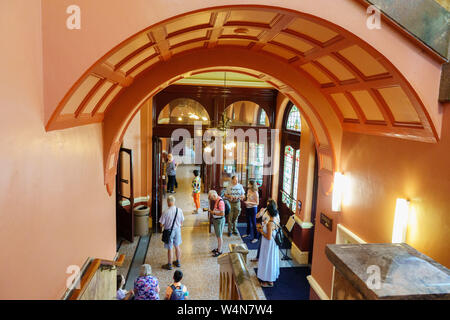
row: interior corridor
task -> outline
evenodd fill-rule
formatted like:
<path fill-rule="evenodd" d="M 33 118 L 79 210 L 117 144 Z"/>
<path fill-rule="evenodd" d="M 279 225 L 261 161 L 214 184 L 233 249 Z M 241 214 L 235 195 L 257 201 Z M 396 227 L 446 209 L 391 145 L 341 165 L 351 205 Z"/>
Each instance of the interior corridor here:
<path fill-rule="evenodd" d="M 176 205 L 184 211 L 181 269 L 192 300 L 280 300 L 423 300 L 450 299 L 450 57 L 449 0 L 392 1 L 388 0 L 264 0 L 260 1 L 212 0 L 176 1 L 176 6 L 162 0 L 92 0 L 88 1 L 0 0 L 0 21 L 3 44 L 0 65 L 3 75 L 0 87 L 0 156 L 3 171 L 0 180 L 0 239 L 5 245 L 0 256 L 0 300 L 114 300 L 121 297 L 121 282 L 117 283 L 117 272 L 125 277 L 125 287 L 130 290 L 143 264 L 150 264 L 160 284 L 161 299 L 175 272 L 161 269 L 168 262 L 158 226 L 160 217 L 167 205 L 161 189 L 173 167 L 167 165 L 168 154 L 186 159 L 195 152 L 198 166 L 180 164 L 177 171 Z M 221 259 L 211 257 L 218 242 L 206 212 L 194 214 L 191 184 L 194 167 L 201 167 L 203 207 L 210 205 L 206 193 L 213 189 L 219 194 L 232 183 L 243 185 L 234 189 L 231 201 L 242 205 L 236 235 L 230 236 L 225 224 Z M 269 206 L 272 217 L 279 216 L 279 229 L 264 243 L 260 267 L 263 288 L 256 277 L 258 265 L 254 261 L 259 246 L 246 237 L 246 209 Z M 233 245 L 230 253 L 229 244 L 245 244 L 249 252 Z M 250 195 L 250 201 L 237 199 L 244 193 Z M 278 252 L 281 261 L 278 275 Z"/>
<path fill-rule="evenodd" d="M 128 291 L 133 288 L 134 280 L 139 271 L 140 263 L 133 264 L 133 260 L 141 259 L 152 266 L 152 273 L 160 282 L 160 298 L 164 299 L 165 288 L 172 283 L 173 272 L 177 269 L 181 270 L 184 275 L 182 283 L 186 285 L 190 293 L 189 298 L 193 300 L 219 300 L 219 265 L 216 258 L 212 257 L 210 252 L 218 244 L 212 227 L 212 234 L 208 230 L 209 225 L 207 213 L 193 214 L 194 205 L 191 194 L 192 171 L 199 168 L 191 165 L 180 165 L 177 170 L 177 177 L 178 187 L 175 194 L 177 208 L 182 208 L 185 219 L 182 229 L 182 249 L 181 268 L 175 268 L 170 271 L 163 269 L 162 265 L 167 263 L 167 252 L 161 240 L 161 234 L 151 234 L 149 243 L 144 256 L 139 257 L 139 252 L 136 252 L 141 237 L 136 237 L 133 243 L 123 240 L 117 252 L 126 256 L 124 265 L 117 272 L 127 277 L 125 287 Z M 258 298 L 265 301 L 267 298 L 257 279 L 255 271 L 258 263 L 249 261 L 257 256 L 256 244 L 252 250 L 250 246 L 247 262 L 247 266 L 257 290 Z M 226 234 L 227 226 L 225 226 L 223 240 L 224 252 L 228 252 L 228 246 L 232 243 L 244 243 L 241 236 L 233 235 L 229 238 Z M 280 260 L 281 274 L 285 268 L 300 267 L 294 260 L 283 261 L 280 253 Z M 207 194 L 202 192 L 201 197 L 202 208 L 208 205 Z M 239 230 L 245 230 L 245 223 L 239 223 Z M 309 292 L 309 288 L 298 288 L 298 291 Z M 163 203 L 163 211 L 167 208 L 166 196 Z M 274 287 L 269 289 L 273 291 L 278 288 Z M 308 268 L 310 266 L 302 266 Z"/>

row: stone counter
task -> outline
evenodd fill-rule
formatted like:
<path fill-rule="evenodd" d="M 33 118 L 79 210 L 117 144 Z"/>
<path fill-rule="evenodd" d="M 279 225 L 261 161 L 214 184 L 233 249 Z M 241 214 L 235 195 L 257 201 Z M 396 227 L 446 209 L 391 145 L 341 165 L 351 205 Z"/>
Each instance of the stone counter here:
<path fill-rule="evenodd" d="M 335 267 L 332 299 L 444 299 L 450 299 L 450 270 L 406 244 L 339 244 L 327 245 L 325 252 L 328 258 Z"/>

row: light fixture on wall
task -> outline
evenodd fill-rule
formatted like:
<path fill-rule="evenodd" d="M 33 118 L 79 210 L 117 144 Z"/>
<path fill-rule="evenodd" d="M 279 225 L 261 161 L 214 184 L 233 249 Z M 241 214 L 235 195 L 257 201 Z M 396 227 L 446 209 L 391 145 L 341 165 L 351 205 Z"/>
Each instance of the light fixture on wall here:
<path fill-rule="evenodd" d="M 339 172 L 335 172 L 334 177 L 333 189 L 332 196 L 332 211 L 335 212 L 340 212 L 341 210 L 343 196 L 344 192 L 345 184 L 345 178 L 343 174 Z"/>
<path fill-rule="evenodd" d="M 398 198 L 396 201 L 395 215 L 394 219 L 394 223 L 392 237 L 392 243 L 401 243 L 406 241 L 406 235 L 408 222 L 409 210 L 409 201 L 406 199 Z"/>

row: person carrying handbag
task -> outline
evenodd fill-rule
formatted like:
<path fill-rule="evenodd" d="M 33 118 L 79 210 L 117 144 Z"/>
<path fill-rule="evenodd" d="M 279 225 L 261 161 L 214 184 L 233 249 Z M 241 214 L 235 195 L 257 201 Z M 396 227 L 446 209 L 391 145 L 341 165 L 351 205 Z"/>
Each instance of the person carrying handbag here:
<path fill-rule="evenodd" d="M 167 199 L 168 208 L 164 211 L 159 221 L 163 230 L 162 241 L 164 242 L 164 246 L 168 251 L 168 263 L 161 267 L 168 270 L 172 270 L 172 252 L 173 247 L 175 247 L 176 260 L 173 263 L 177 267 L 181 267 L 180 261 L 181 255 L 181 250 L 179 246 L 182 242 L 181 235 L 181 227 L 184 220 L 184 216 L 182 210 L 175 206 L 175 197 L 169 196 Z"/>

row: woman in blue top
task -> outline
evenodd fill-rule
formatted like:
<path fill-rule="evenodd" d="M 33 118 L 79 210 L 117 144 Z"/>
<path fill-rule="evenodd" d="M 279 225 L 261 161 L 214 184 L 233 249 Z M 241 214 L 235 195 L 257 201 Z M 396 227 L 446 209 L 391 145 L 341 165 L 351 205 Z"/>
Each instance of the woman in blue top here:
<path fill-rule="evenodd" d="M 267 207 L 268 218 L 267 222 L 262 225 L 264 226 L 258 225 L 258 230 L 262 235 L 260 253 L 258 264 L 257 277 L 260 279 L 262 287 L 273 287 L 273 282 L 275 282 L 279 275 L 279 249 L 274 239 L 275 233 L 279 225 L 276 223 L 278 215 L 278 210 L 272 206 Z"/>

